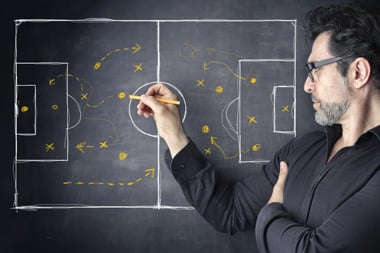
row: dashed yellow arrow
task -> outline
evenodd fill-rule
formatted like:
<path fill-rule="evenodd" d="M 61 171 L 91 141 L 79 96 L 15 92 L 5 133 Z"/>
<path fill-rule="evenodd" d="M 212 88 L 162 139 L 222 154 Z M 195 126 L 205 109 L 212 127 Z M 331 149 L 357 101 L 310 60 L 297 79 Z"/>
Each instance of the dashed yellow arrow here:
<path fill-rule="evenodd" d="M 146 173 L 145 172 L 145 177 L 146 177 L 150 176 L 153 180 L 155 173 L 155 168 L 152 168 L 144 170 Z"/>
<path fill-rule="evenodd" d="M 125 51 L 129 51 L 129 48 L 127 47 L 123 48 L 118 48 L 106 53 L 103 57 L 99 58 L 101 59 L 95 63 L 93 67 L 93 71 L 94 69 L 95 71 L 101 68 L 102 67 L 102 63 L 109 57 L 114 54 L 119 53 Z M 135 54 L 141 50 L 141 46 L 138 44 L 136 42 L 134 46 L 132 46 L 132 50 L 131 54 Z"/>
<path fill-rule="evenodd" d="M 154 179 L 155 173 L 155 168 L 150 168 L 143 171 L 145 172 L 144 177 L 140 177 L 134 180 L 127 182 L 105 182 L 101 181 L 97 182 L 95 181 L 91 181 L 87 182 L 78 180 L 79 181 L 65 181 L 64 180 L 63 185 L 82 185 L 80 186 L 88 185 L 92 185 L 107 186 L 111 187 L 118 186 L 122 187 L 125 186 L 132 186 L 140 182 L 145 178 L 149 178 Z"/>
<path fill-rule="evenodd" d="M 136 43 L 133 47 L 132 45 L 132 54 L 134 54 L 140 51 L 141 50 L 141 46 L 140 45 Z"/>

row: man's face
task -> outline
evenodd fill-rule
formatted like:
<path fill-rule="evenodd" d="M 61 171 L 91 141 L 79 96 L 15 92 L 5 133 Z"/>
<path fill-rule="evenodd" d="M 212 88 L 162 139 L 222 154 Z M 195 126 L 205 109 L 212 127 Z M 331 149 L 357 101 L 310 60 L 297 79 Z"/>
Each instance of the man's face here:
<path fill-rule="evenodd" d="M 305 80 L 304 91 L 311 94 L 314 108 L 316 112 L 315 117 L 316 122 L 321 125 L 331 125 L 335 123 L 339 123 L 343 120 L 350 105 L 350 94 L 349 84 L 346 78 L 343 77 L 338 70 L 337 63 L 336 62 L 319 67 L 312 71 L 314 81 L 309 77 Z M 308 58 L 308 62 L 314 62 L 324 60 L 335 57 L 335 55 L 330 55 L 328 48 L 328 43 L 331 36 L 327 33 L 321 33 L 316 39 L 313 44 L 312 50 Z"/>

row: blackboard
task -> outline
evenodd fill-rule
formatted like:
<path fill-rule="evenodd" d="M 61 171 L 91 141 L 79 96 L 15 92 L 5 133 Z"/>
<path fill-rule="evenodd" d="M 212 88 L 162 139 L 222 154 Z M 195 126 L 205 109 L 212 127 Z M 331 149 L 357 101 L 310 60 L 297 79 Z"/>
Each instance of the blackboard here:
<path fill-rule="evenodd" d="M 129 94 L 141 95 L 152 83 L 163 82 L 174 90 L 181 102 L 180 109 L 186 131 L 206 156 L 215 163 L 226 180 L 237 180 L 266 163 L 277 149 L 293 137 L 319 127 L 314 122 L 309 96 L 303 93 L 304 65 L 310 46 L 304 39 L 302 24 L 304 13 L 316 4 L 312 2 L 278 1 L 241 1 L 195 1 L 186 3 L 168 1 L 154 2 L 78 2 L 74 4 L 54 2 L 42 6 L 19 3 L 8 13 L 11 35 L 7 37 L 13 56 L 8 63 L 13 69 L 13 81 L 7 84 L 8 96 L 15 99 L 6 100 L 11 110 L 8 141 L 14 148 L 6 158 L 4 170 L 4 211 L 9 220 L 2 232 L 6 252 L 256 252 L 253 231 L 241 232 L 231 236 L 214 231 L 187 203 L 175 181 L 168 171 L 163 159 L 165 145 L 157 135 L 153 121 L 135 115 L 137 101 L 128 99 Z"/>
<path fill-rule="evenodd" d="M 161 82 L 169 86 L 178 93 L 184 125 L 207 157 L 221 165 L 227 161 L 260 163 L 269 161 L 276 148 L 296 135 L 295 52 L 296 20 L 146 20 L 139 21 L 94 19 L 74 20 L 16 20 L 16 60 L 15 64 L 16 94 L 16 137 L 15 179 L 16 191 L 15 207 L 21 209 L 88 207 L 126 207 L 179 208 L 187 204 L 178 194 L 178 187 L 162 168 L 160 161 L 163 154 L 153 121 L 136 115 L 137 101 L 128 99 L 128 94 L 141 94 L 154 83 Z M 38 182 L 36 187 L 29 182 Z"/>

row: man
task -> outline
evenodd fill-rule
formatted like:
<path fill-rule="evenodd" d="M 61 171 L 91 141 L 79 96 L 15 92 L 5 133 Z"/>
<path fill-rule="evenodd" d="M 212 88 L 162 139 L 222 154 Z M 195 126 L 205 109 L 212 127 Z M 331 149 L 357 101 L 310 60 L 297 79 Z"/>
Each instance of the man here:
<path fill-rule="evenodd" d="M 318 8 L 309 13 L 306 27 L 314 43 L 307 64 L 308 76 L 304 85 L 305 92 L 310 93 L 315 111 L 315 120 L 325 127 L 325 132 L 313 132 L 294 139 L 279 150 L 274 156 L 273 160 L 260 171 L 241 181 L 228 185 L 218 183 L 215 169 L 211 163 L 203 157 L 194 144 L 186 135 L 183 129 L 176 106 L 158 103 L 154 97 L 163 97 L 169 99 L 176 99 L 175 95 L 165 86 L 159 84 L 152 86 L 142 98 L 138 106 L 138 114 L 146 117 L 153 116 L 160 136 L 166 141 L 172 158 L 170 165 L 173 175 L 179 183 L 187 199 L 207 221 L 211 223 L 216 229 L 230 233 L 255 227 L 256 238 L 259 252 L 380 252 L 380 18 L 378 12 L 355 5 L 334 5 Z"/>

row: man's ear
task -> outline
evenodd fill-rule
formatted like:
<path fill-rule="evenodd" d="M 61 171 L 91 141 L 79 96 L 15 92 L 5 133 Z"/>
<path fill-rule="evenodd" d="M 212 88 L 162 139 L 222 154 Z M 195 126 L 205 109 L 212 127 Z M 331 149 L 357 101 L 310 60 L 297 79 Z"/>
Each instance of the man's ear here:
<path fill-rule="evenodd" d="M 370 78 L 371 74 L 371 66 L 369 62 L 366 58 L 362 57 L 357 57 L 351 64 L 349 70 L 350 71 L 353 82 L 355 88 L 360 88 L 367 84 Z"/>

